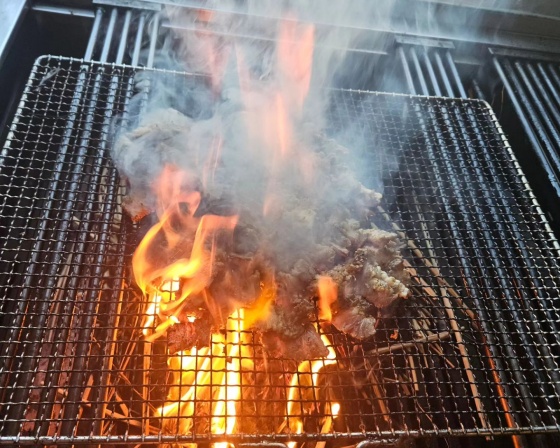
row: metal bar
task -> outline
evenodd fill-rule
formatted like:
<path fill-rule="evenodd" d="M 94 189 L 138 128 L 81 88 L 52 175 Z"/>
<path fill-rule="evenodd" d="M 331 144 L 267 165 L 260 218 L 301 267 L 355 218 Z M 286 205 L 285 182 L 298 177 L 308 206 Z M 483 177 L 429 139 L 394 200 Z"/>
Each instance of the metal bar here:
<path fill-rule="evenodd" d="M 519 298 L 525 302 L 525 306 L 521 307 L 515 297 L 510 294 L 510 286 L 503 280 L 508 277 L 506 267 L 502 262 L 502 258 L 498 255 L 499 249 L 495 242 L 490 230 L 484 221 L 480 221 L 480 225 L 482 229 L 483 245 L 490 253 L 491 266 L 484 268 L 480 262 L 481 269 L 495 269 L 498 274 L 497 279 L 502 291 L 503 297 L 508 305 L 508 309 L 514 316 L 513 322 L 526 350 L 528 355 L 532 360 L 534 366 L 538 366 L 541 358 L 553 381 L 557 386 L 557 394 L 560 395 L 560 378 L 550 352 L 541 357 L 535 348 L 521 323 L 526 320 L 529 324 L 539 347 L 543 350 L 548 347 L 532 315 L 528 314 L 527 319 L 522 319 L 523 312 L 527 313 L 528 306 L 524 294 L 518 290 Z M 448 166 L 451 181 L 465 175 L 464 170 L 458 174 L 453 166 L 445 159 Z M 484 212 L 475 204 L 475 212 L 471 218 L 467 218 L 467 227 L 470 227 L 471 219 L 475 219 Z M 473 197 L 471 191 L 467 190 L 455 190 L 458 198 L 462 196 L 462 191 L 466 191 L 471 198 L 471 203 L 478 204 L 477 197 Z M 540 370 L 532 371 L 536 376 L 539 384 L 547 383 Z M 470 166 L 463 159 L 461 151 L 454 151 L 453 156 L 459 158 L 463 167 Z M 486 190 L 482 188 L 482 194 L 488 202 L 488 206 L 492 209 L 493 201 Z M 500 219 L 496 217 L 495 222 L 502 235 L 504 231 Z M 451 127 L 448 131 L 454 141 L 459 141 Z M 495 305 L 494 301 L 491 301 L 495 314 L 499 317 L 499 310 Z M 466 131 L 464 137 L 468 147 L 471 147 Z M 473 227 L 469 232 L 471 236 L 478 235 Z M 466 217 L 470 216 L 466 209 L 460 211 Z M 482 180 L 482 175 L 479 170 L 478 174 Z M 474 245 L 479 244 L 473 238 Z M 516 380 L 522 382 L 522 376 Z M 510 252 L 509 257 L 515 259 Z M 444 116 L 448 113 L 444 109 Z M 490 274 L 487 278 L 493 278 Z M 521 277 L 517 271 L 517 276 Z"/>
<path fill-rule="evenodd" d="M 461 98 L 469 98 L 465 90 L 459 74 L 454 60 L 449 50 L 445 50 L 445 57 L 456 85 Z M 477 81 L 472 81 L 475 82 Z"/>
<path fill-rule="evenodd" d="M 103 16 L 103 12 L 101 8 L 98 8 L 95 13 L 95 17 L 88 43 L 84 57 L 85 60 L 91 60 L 97 39 L 97 36 L 99 32 L 101 21 Z"/>
<path fill-rule="evenodd" d="M 557 107 L 560 108 L 560 94 L 557 92 L 560 88 L 560 78 L 554 70 L 554 64 L 547 64 L 549 70 L 546 70 L 544 64 L 539 62 L 537 65 L 538 70 L 548 86 L 549 92 L 552 96 L 555 102 Z"/>
<path fill-rule="evenodd" d="M 118 12 L 117 8 L 113 8 L 111 12 L 109 23 L 106 31 L 104 44 L 100 58 L 100 62 L 107 62 L 109 52 L 111 47 L 112 41 L 115 25 L 117 20 Z"/>
<path fill-rule="evenodd" d="M 538 95 L 534 85 L 536 86 L 538 91 L 542 86 L 539 80 L 535 77 L 535 84 L 531 83 L 525 69 L 519 61 L 515 61 L 514 65 L 522 80 L 529 94 L 529 98 L 532 98 L 535 106 L 542 120 L 535 123 L 536 127 L 540 123 L 544 123 L 545 128 L 548 130 L 548 134 L 553 140 L 552 144 L 555 149 L 560 147 L 560 133 L 554 124 L 553 120 L 547 112 L 542 101 L 537 101 Z M 542 98 L 546 103 L 548 100 L 547 95 L 545 91 Z M 558 156 L 557 151 L 555 151 L 556 155 Z"/>
<path fill-rule="evenodd" d="M 340 29 L 344 32 L 369 32 L 373 36 L 380 34 L 410 36 L 421 39 L 448 40 L 455 42 L 462 42 L 477 45 L 491 45 L 525 49 L 529 51 L 557 51 L 558 43 L 557 39 L 538 36 L 531 36 L 527 34 L 520 36 L 518 31 L 500 30 L 490 30 L 480 29 L 475 33 L 466 33 L 462 30 L 446 29 L 442 27 L 423 29 L 416 29 L 411 32 L 410 22 L 403 17 L 392 20 L 369 20 L 370 14 L 364 14 L 362 23 L 357 24 L 355 19 L 342 23 L 343 18 L 335 16 L 335 20 L 315 20 L 310 14 L 297 16 L 299 21 L 313 23 L 317 30 L 335 28 Z M 154 0 L 155 3 L 180 6 L 188 9 L 212 11 L 219 14 L 237 15 L 241 17 L 251 17 L 260 19 L 261 23 L 271 22 L 268 26 L 272 28 L 277 26 L 277 22 L 288 20 L 283 14 L 266 12 L 257 14 L 242 7 L 243 3 L 230 4 L 202 2 L 195 0 Z"/>
<path fill-rule="evenodd" d="M 424 49 L 423 57 L 424 59 L 424 63 L 427 69 L 436 96 L 442 96 L 441 88 L 440 87 L 434 70 L 433 65 L 429 57 L 428 49 Z"/>
<path fill-rule="evenodd" d="M 118 323 L 121 317 L 122 293 L 126 287 L 123 275 L 125 260 L 124 254 L 125 250 L 125 245 L 121 243 L 117 257 L 117 268 L 114 274 L 117 280 L 117 286 L 113 288 L 109 307 L 108 311 L 109 319 L 107 323 L 107 328 L 112 330 L 106 344 L 106 350 L 110 354 L 103 357 L 103 361 L 101 377 L 99 382 L 100 388 L 98 396 L 96 414 L 92 429 L 92 433 L 102 435 L 102 427 L 105 416 L 105 412 L 107 405 L 107 399 L 109 391 L 109 383 L 111 376 L 115 375 L 111 368 L 114 360 L 112 353 L 113 348 L 117 345 L 117 341 Z M 121 232 L 120 237 L 122 241 L 125 237 L 124 228 L 126 227 L 121 220 Z"/>
<path fill-rule="evenodd" d="M 87 436 L 87 440 L 79 440 L 75 437 L 62 437 L 58 436 L 38 438 L 31 436 L 0 436 L 0 445 L 8 446 L 21 445 L 35 446 L 40 445 L 72 445 L 105 444 L 109 443 L 117 445 L 143 444 L 204 443 L 210 440 L 212 443 L 221 442 L 236 444 L 253 440 L 257 443 L 261 442 L 263 437 L 256 434 L 230 434 L 227 438 L 214 436 L 210 439 L 206 438 L 196 438 L 191 435 L 166 435 L 162 434 L 150 435 L 141 435 L 127 434 L 126 437 L 120 436 Z M 366 439 L 378 440 L 382 443 L 394 443 L 396 437 L 401 438 L 411 437 L 405 430 L 383 431 L 381 435 L 372 431 L 356 432 L 333 433 L 316 435 L 312 434 L 277 434 L 273 435 L 276 442 L 284 441 L 288 442 L 292 441 L 309 442 L 321 440 L 339 440 L 344 437 L 350 440 L 362 441 Z M 499 431 L 492 429 L 485 430 L 478 428 L 461 430 L 447 429 L 432 429 L 423 431 L 422 435 L 439 437 L 454 436 L 487 436 L 491 437 L 517 434 L 531 436 L 558 431 L 556 426 L 539 426 L 529 429 L 505 428 Z"/>
<path fill-rule="evenodd" d="M 493 206 L 496 201 L 491 197 L 486 189 L 481 189 L 480 192 L 487 205 L 492 212 L 503 246 L 503 250 L 507 252 L 507 258 L 510 263 L 510 268 L 514 270 L 514 277 L 520 281 L 524 277 L 521 270 L 528 268 L 533 277 L 534 282 L 533 286 L 542 287 L 538 273 L 527 265 L 522 266 L 508 244 L 505 236 L 507 233 L 500 218 L 493 211 Z M 472 150 L 473 143 L 478 143 L 479 148 L 485 148 L 486 145 L 481 135 L 477 132 L 477 142 L 473 141 L 468 134 L 466 123 L 460 115 L 454 111 L 454 117 L 460 128 L 463 140 L 467 143 L 470 164 L 463 160 L 463 154 L 459 151 L 455 154 L 467 170 L 473 170 L 477 179 L 482 185 L 486 184 L 483 172 L 483 168 L 479 163 L 476 156 Z M 499 271 L 509 268 L 501 263 L 502 257 L 497 256 L 499 249 L 496 245 L 490 233 L 490 229 L 482 229 L 486 231 L 485 240 L 492 256 L 493 264 Z M 560 397 L 560 375 L 558 375 L 558 368 L 553 361 L 553 354 L 546 354 L 543 358 L 544 364 L 549 371 L 553 382 L 558 385 L 556 393 Z M 505 219 L 514 235 L 513 242 L 518 237 L 522 254 L 528 258 L 527 263 L 531 259 L 524 244 L 523 239 L 515 221 L 510 215 L 506 214 Z M 542 333 L 531 312 L 527 320 L 537 340 L 537 345 L 543 349 L 549 345 L 543 339 Z M 525 294 L 518 288 L 518 295 L 524 306 L 519 308 L 519 312 L 528 312 L 531 307 Z M 508 207 L 508 202 L 503 196 L 500 187 L 496 193 L 505 211 Z M 508 301 L 511 311 L 518 310 L 518 305 L 516 300 L 510 297 Z M 551 322 L 557 321 L 559 317 L 553 315 L 550 309 L 546 308 L 545 313 Z M 509 288 L 505 282 L 501 281 L 501 285 L 506 295 Z M 477 130 L 476 121 L 472 116 L 471 124 L 473 128 Z M 522 327 L 518 327 L 523 340 L 525 333 Z M 483 212 L 479 208 L 475 207 L 476 216 Z M 498 276 L 500 280 L 509 277 L 508 274 Z M 494 172 L 496 182 L 500 181 L 498 173 Z M 473 203 L 477 204 L 477 199 L 469 194 Z M 526 339 L 525 344 L 533 345 Z M 560 339 L 555 342 L 560 344 Z M 516 317 L 515 321 L 520 322 Z"/>
<path fill-rule="evenodd" d="M 501 262 L 502 258 L 498 256 L 498 249 L 488 227 L 482 222 L 485 247 L 489 248 L 493 264 L 499 274 L 498 279 L 506 300 L 515 317 L 514 323 L 522 322 L 517 313 L 523 313 L 522 309 L 518 309 L 518 305 L 515 299 L 508 294 L 509 286 L 503 279 L 508 277 L 505 271 L 506 267 Z M 461 165 L 467 169 L 475 163 L 474 168 L 479 181 L 482 186 L 486 183 L 480 167 L 476 163 L 476 159 L 471 158 L 471 163 L 465 163 L 461 151 L 456 151 L 455 156 L 461 161 Z M 535 362 L 539 359 L 539 355 L 533 348 L 523 327 L 518 326 L 519 333 L 532 358 Z M 549 371 L 554 382 L 560 384 L 560 377 L 550 355 L 543 357 L 544 364 Z M 468 148 L 472 147 L 465 123 L 459 115 L 452 111 L 455 119 L 462 132 L 462 137 L 466 143 Z M 529 316 L 528 321 L 533 330 L 539 346 L 543 348 L 547 346 L 534 320 Z M 520 266 L 516 265 L 514 256 L 508 252 L 508 258 L 512 263 L 512 268 L 516 269 L 516 278 L 523 278 L 519 272 Z M 453 92 L 450 87 L 445 71 L 441 72 L 448 95 L 452 96 Z M 494 200 L 488 196 L 488 192 L 482 188 L 482 193 L 491 211 Z M 495 216 L 494 221 L 499 229 L 500 235 L 504 235 L 504 229 L 499 218 Z M 458 138 L 453 129 L 449 127 L 448 131 L 453 141 L 458 142 Z M 521 292 L 520 297 L 525 303 L 525 312 L 529 308 L 525 296 Z M 472 217 L 480 216 L 483 212 L 479 207 L 475 205 L 476 214 Z M 473 198 L 469 190 L 465 190 L 469 195 L 473 204 L 478 204 L 477 198 Z M 535 371 L 541 383 L 544 383 L 544 378 L 539 371 Z M 480 139 L 479 144 L 484 147 L 484 142 Z M 444 108 L 444 117 L 449 112 Z M 560 386 L 556 392 L 560 397 Z M 505 250 L 509 250 L 508 245 L 504 244 Z M 445 69 L 441 63 L 440 70 Z M 463 193 L 457 192 L 458 196 Z"/>
<path fill-rule="evenodd" d="M 410 67 L 402 46 L 399 46 L 397 50 L 401 60 L 403 67 L 403 71 L 405 72 L 408 83 L 409 89 L 412 94 L 416 93 Z M 424 79 L 418 59 L 415 50 L 411 47 L 410 51 L 415 68 L 416 69 L 417 77 L 420 81 L 421 88 L 423 89 L 422 93 L 426 95 L 429 94 L 427 85 Z M 427 144 L 431 144 L 428 136 L 425 132 L 424 138 L 425 137 Z M 434 377 L 434 383 L 439 383 L 438 378 Z M 436 371 L 441 371 L 441 365 L 440 368 Z M 436 365 L 431 368 L 435 369 Z M 418 116 L 418 110 L 417 113 Z"/>
<path fill-rule="evenodd" d="M 424 95 L 429 95 L 429 91 L 419 60 L 414 47 L 411 47 L 409 51 L 411 58 L 413 64 L 416 70 L 416 75 L 421 87 L 421 91 L 422 91 Z"/>
<path fill-rule="evenodd" d="M 131 65 L 136 66 L 138 65 L 139 57 L 142 44 L 142 38 L 144 30 L 146 16 L 144 13 L 140 15 L 137 32 L 132 56 Z"/>
<path fill-rule="evenodd" d="M 545 171 L 549 181 L 554 190 L 556 195 L 560 198 L 560 182 L 559 178 L 560 170 L 560 159 L 555 153 L 555 149 L 544 132 L 540 127 L 533 127 L 529 120 L 534 123 L 538 123 L 538 118 L 527 97 L 520 82 L 514 72 L 511 66 L 507 60 L 500 62 L 497 58 L 493 58 L 494 65 L 502 81 L 526 134 L 534 149 L 541 166 Z M 539 140 L 539 137 L 542 141 L 542 146 Z M 511 79 L 513 86 L 508 80 Z M 518 94 L 521 101 L 518 100 Z"/>
<path fill-rule="evenodd" d="M 434 54 L 434 58 L 436 62 L 436 66 L 438 67 L 438 70 L 447 94 L 450 97 L 455 97 L 455 93 L 447 75 L 447 72 L 443 63 L 443 61 L 438 51 L 437 50 L 433 52 Z"/>
<path fill-rule="evenodd" d="M 556 84 L 557 88 L 560 88 L 560 75 L 558 72 L 558 66 L 555 64 L 548 64 L 549 72 L 552 77 L 552 78 Z"/>
<path fill-rule="evenodd" d="M 219 36 L 229 39 L 236 39 L 254 41 L 268 42 L 275 43 L 277 38 L 264 35 L 242 33 L 232 30 L 222 31 L 215 29 L 217 30 L 212 30 L 212 35 Z M 371 55 L 382 56 L 387 56 L 388 52 L 383 48 L 348 48 L 338 47 L 334 45 L 327 45 L 319 40 L 314 43 L 314 48 L 324 48 L 334 50 L 344 51 L 345 53 Z M 161 28 L 174 30 L 179 32 L 184 31 L 197 32 L 201 30 L 194 25 L 196 24 L 189 25 L 182 23 L 172 23 L 168 20 L 161 20 Z"/>
<path fill-rule="evenodd" d="M 471 82 L 472 87 L 474 91 L 476 98 L 486 101 L 486 98 L 477 80 L 475 79 L 474 78 Z"/>
<path fill-rule="evenodd" d="M 152 26 L 150 36 L 150 44 L 148 58 L 147 63 L 147 67 L 153 67 L 156 46 L 157 44 L 157 39 L 159 31 L 159 13 L 155 13 L 152 20 Z"/>
<path fill-rule="evenodd" d="M 131 10 L 126 10 L 125 16 L 123 25 L 121 33 L 121 37 L 115 62 L 120 65 L 123 61 L 126 48 L 126 44 L 127 42 L 131 19 L 132 14 Z"/>
<path fill-rule="evenodd" d="M 42 298 L 37 305 L 37 313 L 31 325 L 30 339 L 27 345 L 23 344 L 14 337 L 7 351 L 9 357 L 14 357 L 16 347 L 24 347 L 20 369 L 21 373 L 17 378 L 17 385 L 13 390 L 12 403 L 8 411 L 8 419 L 14 419 L 7 424 L 9 432 L 16 433 L 20 418 L 26 407 L 26 398 L 30 391 L 29 386 L 34 373 L 30 368 L 35 364 L 40 346 L 41 331 L 44 327 L 48 314 L 49 299 L 54 291 L 56 280 L 56 274 L 63 259 L 63 248 L 66 243 L 72 212 L 78 192 L 74 190 L 69 193 L 66 203 L 56 246 L 54 251 L 46 287 L 40 291 Z M 80 103 L 85 90 L 87 71 L 84 66 L 80 72 L 67 123 L 60 147 L 48 196 L 40 222 L 34 249 L 30 260 L 21 294 L 21 303 L 16 315 L 15 328 L 22 328 L 25 308 L 33 293 L 37 293 L 32 284 L 35 272 L 42 261 L 40 257 L 44 255 L 42 248 L 46 233 L 52 224 L 50 217 L 55 202 L 58 198 L 62 172 L 70 144 L 71 137 L 75 130 L 74 125 L 81 107 Z M 80 147 L 78 151 L 77 161 L 74 165 L 70 185 L 76 188 L 78 183 L 81 167 L 79 162 L 83 163 L 86 148 Z M 4 373 L 0 377 L 0 385 L 6 384 L 8 374 Z"/>
<path fill-rule="evenodd" d="M 556 63 L 560 62 L 560 55 L 555 48 L 552 52 L 544 52 L 536 49 L 530 50 L 516 48 L 512 47 L 493 47 L 489 48 L 489 53 L 496 57 L 502 57 L 518 59 L 526 59 Z"/>
<path fill-rule="evenodd" d="M 105 417 L 104 412 L 106 404 L 108 391 L 108 381 L 112 374 L 109 368 L 109 363 L 113 361 L 108 357 L 103 358 L 102 376 L 100 382 L 101 388 L 98 401 L 101 405 L 97 408 L 96 419 L 93 426 L 93 434 L 101 434 L 102 422 Z M 118 309 L 120 305 L 119 301 L 121 300 L 119 289 L 115 289 L 113 293 L 113 298 L 108 313 L 111 319 L 108 324 L 108 328 L 113 327 L 112 337 L 109 339 L 108 345 L 116 344 L 117 320 L 119 317 Z M 128 106 L 132 97 L 134 88 L 134 77 L 130 75 L 125 90 L 125 97 L 120 128 L 123 129 L 127 127 L 129 113 Z M 124 253 L 125 245 L 120 246 L 121 251 L 118 255 L 116 278 L 121 278 L 124 267 Z M 113 183 L 117 183 L 116 172 L 110 178 L 109 182 Z M 114 83 L 118 83 L 118 76 L 114 75 L 113 80 Z M 121 222 L 121 229 L 125 226 Z M 124 234 L 120 236 L 124 239 Z M 124 289 L 120 287 L 120 292 Z M 118 299 L 114 298 L 119 295 Z"/>
<path fill-rule="evenodd" d="M 400 59 L 402 64 L 406 82 L 410 94 L 415 94 L 415 88 L 411 72 L 404 50 L 402 46 L 398 46 L 397 53 Z"/>
<path fill-rule="evenodd" d="M 42 3 L 37 3 L 31 6 L 32 11 L 50 13 L 78 17 L 91 18 L 95 18 L 96 14 L 92 10 L 81 8 L 70 7 L 53 5 Z"/>

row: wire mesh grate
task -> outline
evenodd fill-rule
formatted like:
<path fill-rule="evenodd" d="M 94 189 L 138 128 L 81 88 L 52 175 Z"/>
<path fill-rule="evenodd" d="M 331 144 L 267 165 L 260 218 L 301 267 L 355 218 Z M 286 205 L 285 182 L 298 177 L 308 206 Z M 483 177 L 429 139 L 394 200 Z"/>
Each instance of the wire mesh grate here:
<path fill-rule="evenodd" d="M 215 344 L 227 343 L 229 335 L 239 334 L 242 394 L 234 400 L 236 429 L 232 435 L 210 434 L 214 416 L 206 411 L 216 399 L 212 392 L 230 359 L 220 350 L 210 356 L 195 352 L 195 370 L 168 363 L 166 340 L 145 343 L 141 328 L 145 303 L 131 280 L 130 258 L 137 244 L 137 230 L 121 212 L 123 190 L 108 152 L 114 124 L 125 125 L 134 117 L 129 113 L 134 95 L 146 95 L 134 80 L 168 77 L 182 84 L 189 75 L 45 56 L 36 61 L 4 149 L 0 173 L 1 204 L 0 283 L 0 442 L 29 444 L 156 443 L 326 441 L 331 447 L 350 439 L 395 440 L 402 436 L 497 434 L 558 431 L 560 414 L 558 244 L 531 192 L 490 108 L 483 102 L 347 91 L 334 91 L 330 119 L 333 132 L 347 128 L 377 150 L 366 156 L 366 183 L 383 175 L 384 205 L 375 214 L 375 225 L 398 232 L 407 243 L 406 258 L 412 277 L 412 296 L 401 305 L 394 317 L 383 319 L 374 338 L 360 344 L 331 327 L 322 329 L 337 357 L 299 366 L 289 359 L 269 359 L 255 334 L 230 327 Z M 194 407 L 181 418 L 167 418 L 161 409 L 170 393 L 176 395 L 184 408 Z M 210 377 L 207 393 L 192 401 L 187 394 L 202 374 Z M 172 376 L 180 378 L 173 392 L 168 385 Z M 318 382 L 309 384 L 314 371 Z"/>

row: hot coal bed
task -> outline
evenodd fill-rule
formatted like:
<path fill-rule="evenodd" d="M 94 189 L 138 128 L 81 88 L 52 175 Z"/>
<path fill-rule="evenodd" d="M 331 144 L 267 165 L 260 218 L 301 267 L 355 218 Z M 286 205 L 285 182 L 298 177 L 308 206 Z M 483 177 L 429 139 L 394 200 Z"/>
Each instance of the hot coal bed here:
<path fill-rule="evenodd" d="M 290 358 L 269 359 L 253 332 L 226 329 L 225 334 L 238 332 L 245 348 L 237 355 L 246 372 L 241 378 L 241 394 L 235 401 L 236 430 L 231 434 L 211 434 L 212 416 L 200 411 L 174 420 L 154 411 L 166 404 L 173 367 L 168 365 L 166 338 L 147 343 L 141 330 L 146 304 L 131 276 L 131 258 L 144 231 L 121 212 L 125 190 L 109 154 L 118 126 L 130 127 L 138 112 L 130 108 L 133 97 L 142 109 L 150 99 L 150 85 L 163 77 L 181 87 L 193 82 L 191 75 L 46 56 L 34 65 L 2 154 L 0 215 L 2 219 L 0 357 L 3 368 L 0 372 L 1 401 L 0 442 L 4 444 L 105 444 L 272 443 L 342 447 L 364 440 L 388 445 L 419 436 L 485 435 L 557 432 L 560 413 L 560 374 L 558 370 L 558 263 L 559 247 L 522 174 L 491 109 L 483 102 L 341 90 L 333 92 L 329 120 L 330 129 L 345 128 L 358 116 L 367 116 L 367 124 L 359 130 L 371 148 L 385 148 L 364 156 L 373 178 L 382 169 L 385 198 L 372 213 L 372 225 L 397 233 L 406 246 L 403 253 L 410 276 L 411 297 L 401 301 L 393 317 L 380 318 L 375 336 L 360 343 L 329 325 L 318 326 L 334 354 L 304 368 Z M 207 409 L 215 398 L 182 400 L 198 409 Z M 192 386 L 178 382 L 178 398 Z M 188 433 L 180 431 L 187 419 L 193 427 Z M 285 409 L 290 393 L 293 404 L 290 413 Z M 251 355 L 250 363 L 245 363 L 243 352 Z M 227 357 L 217 352 L 211 360 Z"/>

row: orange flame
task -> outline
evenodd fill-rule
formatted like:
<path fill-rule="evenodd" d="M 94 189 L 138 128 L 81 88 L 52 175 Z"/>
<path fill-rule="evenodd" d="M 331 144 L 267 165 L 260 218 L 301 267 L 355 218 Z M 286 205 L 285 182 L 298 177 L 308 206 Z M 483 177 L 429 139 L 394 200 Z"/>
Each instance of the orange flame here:
<path fill-rule="evenodd" d="M 328 351 L 327 357 L 316 360 L 306 360 L 300 363 L 298 367 L 297 372 L 292 378 L 288 395 L 287 408 L 288 426 L 292 434 L 301 434 L 303 431 L 303 423 L 301 416 L 306 414 L 304 409 L 305 403 L 313 403 L 317 394 L 316 388 L 318 384 L 318 376 L 321 369 L 328 365 L 332 365 L 336 364 L 336 354 L 332 345 L 326 336 L 322 333 L 321 338 Z M 295 447 L 295 442 L 290 442 L 290 448 Z"/>
<path fill-rule="evenodd" d="M 286 84 L 285 89 L 293 96 L 294 104 L 300 112 L 309 90 L 312 71 L 312 67 L 314 47 L 314 26 L 299 23 L 291 18 L 289 18 L 282 22 L 279 32 L 279 39 L 277 57 L 278 71 L 282 82 Z"/>
<path fill-rule="evenodd" d="M 166 167 L 154 187 L 158 195 L 158 213 L 161 220 L 150 229 L 138 247 L 133 257 L 133 268 L 136 281 L 143 292 L 150 296 L 151 300 L 147 307 L 143 333 L 152 341 L 164 334 L 167 328 L 179 321 L 178 317 L 184 303 L 189 296 L 203 292 L 211 281 L 216 250 L 216 237 L 219 232 L 225 231 L 232 232 L 237 223 L 237 216 L 223 216 L 205 215 L 199 218 L 194 216 L 201 199 L 200 193 L 192 189 L 188 173 L 173 167 Z M 150 335 L 150 329 L 155 321 L 157 315 L 164 319 Z M 174 282 L 177 286 L 169 293 L 169 282 Z"/>
<path fill-rule="evenodd" d="M 338 287 L 331 277 L 325 276 L 320 276 L 317 281 L 319 300 L 319 318 L 328 322 L 332 321 L 332 315 L 331 306 L 337 299 L 338 291 Z"/>
<path fill-rule="evenodd" d="M 237 216 L 195 215 L 202 200 L 199 184 L 205 189 L 212 183 L 220 160 L 223 142 L 220 135 L 212 142 L 200 179 L 188 172 L 172 166 L 167 166 L 152 187 L 158 199 L 157 208 L 159 222 L 150 229 L 134 254 L 133 269 L 136 280 L 147 299 L 143 329 L 146 341 L 151 342 L 162 336 L 172 326 L 186 320 L 193 322 L 196 318 L 180 314 L 191 296 L 208 294 L 218 248 L 218 234 L 232 234 L 238 220 Z M 272 274 L 261 285 L 261 294 L 250 310 L 238 309 L 228 317 L 225 333 L 213 333 L 209 347 L 193 348 L 168 357 L 171 380 L 166 403 L 155 411 L 156 416 L 161 418 L 163 430 L 174 434 L 189 434 L 197 431 L 194 420 L 197 415 L 209 415 L 210 431 L 216 435 L 233 434 L 237 428 L 243 370 L 254 371 L 251 333 L 244 331 L 258 320 L 266 319 L 276 296 L 276 282 Z M 276 58 L 276 77 L 271 84 L 257 89 L 240 49 L 236 48 L 241 91 L 245 102 L 248 130 L 254 148 L 265 148 L 271 183 L 282 181 L 279 174 L 286 163 L 298 164 L 305 181 L 311 180 L 314 158 L 296 140 L 296 122 L 300 119 L 311 81 L 314 38 L 314 26 L 300 24 L 292 19 L 281 22 Z M 319 372 L 324 366 L 336 363 L 336 354 L 328 339 L 322 334 L 322 339 L 328 349 L 327 358 L 302 362 L 291 380 L 287 401 L 288 426 L 294 435 L 303 431 L 304 406 L 315 401 Z M 201 50 L 205 53 L 213 88 L 219 90 L 228 56 L 219 45 L 218 37 L 208 28 L 214 19 L 213 13 L 201 12 L 197 20 L 201 28 L 197 30 Z M 336 286 L 330 277 L 321 277 L 318 281 L 321 314 L 320 319 L 331 320 L 330 307 L 336 298 Z M 264 203 L 264 215 L 283 209 L 282 198 L 269 194 Z M 333 419 L 338 412 L 337 403 L 327 403 Z M 229 443 L 215 443 L 215 448 L 227 448 Z"/>

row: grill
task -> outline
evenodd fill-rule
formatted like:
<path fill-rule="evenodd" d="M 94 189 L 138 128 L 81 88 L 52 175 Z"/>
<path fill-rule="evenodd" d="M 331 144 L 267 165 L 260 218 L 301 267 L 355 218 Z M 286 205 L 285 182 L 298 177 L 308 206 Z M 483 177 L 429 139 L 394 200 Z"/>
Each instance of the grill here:
<path fill-rule="evenodd" d="M 558 56 L 552 54 L 532 53 L 503 49 L 491 48 L 493 65 L 503 84 L 516 116 L 513 126 L 518 126 L 523 129 L 525 135 L 521 137 L 528 143 L 531 150 L 529 155 L 536 166 L 528 173 L 531 177 L 535 177 L 535 188 L 541 191 L 547 191 L 548 195 L 543 196 L 554 222 L 558 222 L 557 209 L 554 205 L 558 199 L 560 190 L 559 178 L 560 172 L 560 160 L 558 154 L 558 143 L 560 139 L 559 125 L 560 121 L 559 105 L 560 101 L 557 91 L 560 84 L 560 74 L 558 70 Z M 520 157 L 524 158 L 523 154 L 528 151 L 520 151 Z"/>
<path fill-rule="evenodd" d="M 559 247 L 489 106 L 481 101 L 409 96 L 342 90 L 334 91 L 330 118 L 332 131 L 355 126 L 357 115 L 368 118 L 356 130 L 372 148 L 365 183 L 384 172 L 385 202 L 376 214 L 374 225 L 399 232 L 407 247 L 405 254 L 412 275 L 412 297 L 403 302 L 395 317 L 383 320 L 374 339 L 361 344 L 331 329 L 323 329 L 337 355 L 336 363 L 321 367 L 316 388 L 290 359 L 267 359 L 256 336 L 249 332 L 243 336 L 253 355 L 253 367 L 244 374 L 242 397 L 237 401 L 238 433 L 226 437 L 208 433 L 211 415 L 195 413 L 193 434 L 180 433 L 181 421 L 174 421 L 176 431 L 162 431 L 163 418 L 153 417 L 153 410 L 164 404 L 168 389 L 165 340 L 149 344 L 142 340 L 141 325 L 145 304 L 131 280 L 130 258 L 138 243 L 138 229 L 122 214 L 120 204 L 124 189 L 110 160 L 110 143 L 116 127 L 129 125 L 134 119 L 130 105 L 135 95 L 146 105 L 150 83 L 134 84 L 138 72 L 155 82 L 164 78 L 181 86 L 193 79 L 187 74 L 46 56 L 35 63 L 4 147 L 0 175 L 1 257 L 0 376 L 0 444 L 176 443 L 226 441 L 237 444 L 326 441 L 334 446 L 364 440 L 370 443 L 396 443 L 402 438 L 432 435 L 488 435 L 556 432 L 560 430 L 559 315 Z M 285 403 L 292 375 L 297 376 L 294 418 L 304 421 L 303 434 L 289 434 Z M 340 403 L 339 417 L 332 416 L 327 400 Z M 321 434 L 321 428 L 329 418 L 334 431 Z M 276 395 L 272 399 L 267 385 L 275 385 Z M 220 353 L 213 356 L 219 366 Z"/>

